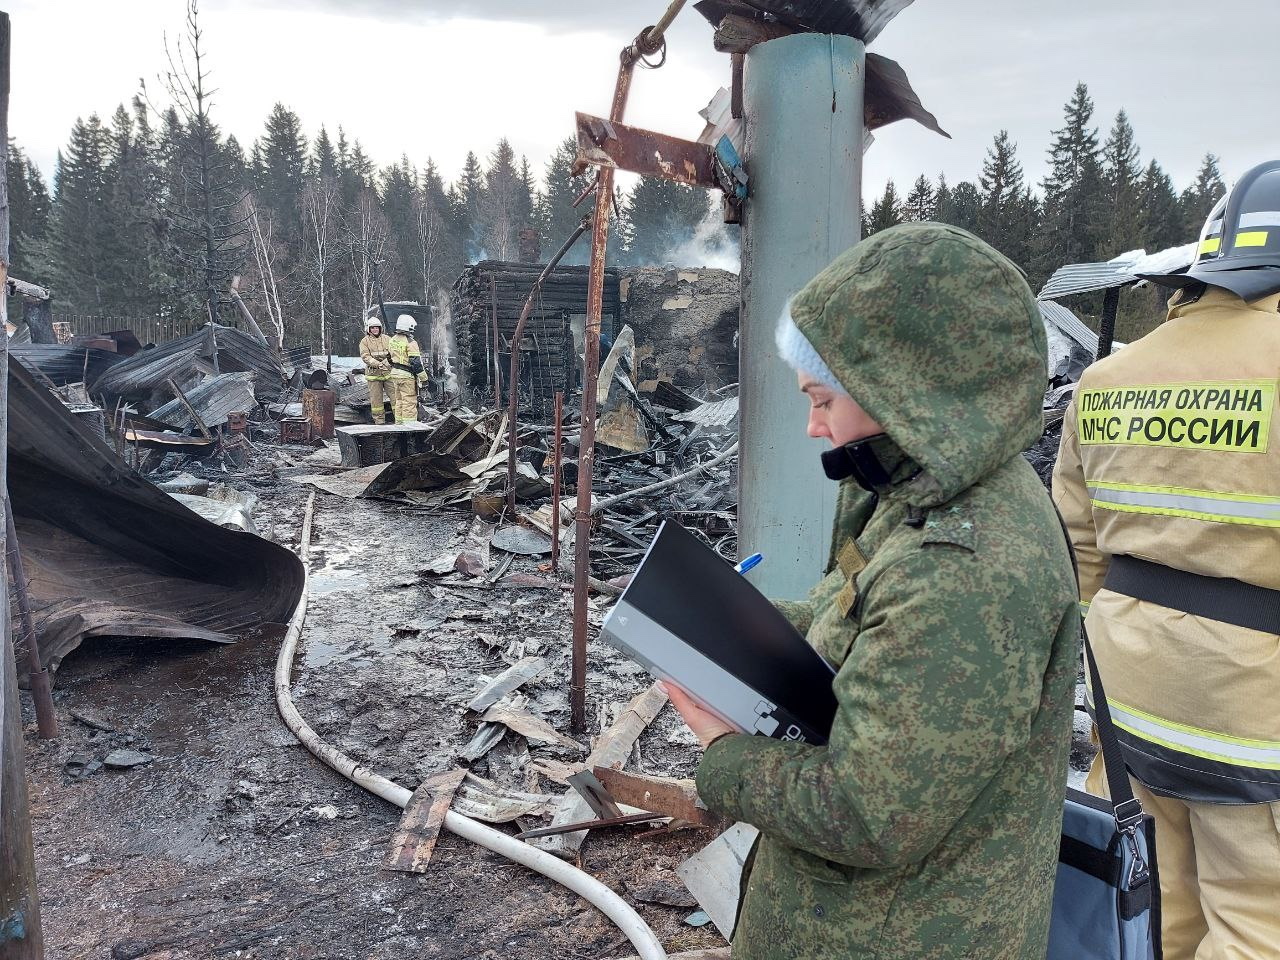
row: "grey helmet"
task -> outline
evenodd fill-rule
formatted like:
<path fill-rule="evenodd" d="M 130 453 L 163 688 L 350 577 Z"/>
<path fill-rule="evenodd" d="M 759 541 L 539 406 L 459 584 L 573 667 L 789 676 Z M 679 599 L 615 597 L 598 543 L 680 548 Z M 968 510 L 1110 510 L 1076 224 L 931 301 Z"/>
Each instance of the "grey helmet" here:
<path fill-rule="evenodd" d="M 1258 165 L 1245 174 L 1229 193 L 1216 204 L 1206 222 L 1195 252 L 1196 260 L 1185 274 L 1143 275 L 1143 279 L 1168 287 L 1182 288 L 1200 283 L 1225 289 L 1250 302 L 1280 293 L 1280 163 L 1279 159 Z"/>

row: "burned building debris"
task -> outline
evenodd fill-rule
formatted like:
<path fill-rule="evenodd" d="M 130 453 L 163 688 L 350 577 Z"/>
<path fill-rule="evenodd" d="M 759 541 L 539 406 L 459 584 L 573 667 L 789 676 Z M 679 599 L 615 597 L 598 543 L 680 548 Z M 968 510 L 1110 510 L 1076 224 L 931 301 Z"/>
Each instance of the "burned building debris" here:
<path fill-rule="evenodd" d="M 488 397 L 506 396 L 512 337 L 529 292 L 543 267 L 537 264 L 483 261 L 467 269 L 454 286 L 451 309 L 463 381 L 477 394 Z M 534 303 L 521 341 L 520 392 L 524 409 L 546 418 L 556 391 L 572 392 L 581 380 L 576 358 L 580 355 L 588 276 L 586 267 L 562 266 L 551 272 Z M 613 269 L 606 275 L 604 312 L 611 324 L 620 312 L 619 277 Z"/>
<path fill-rule="evenodd" d="M 9 487 L 17 531 L 30 582 L 34 619 L 43 664 L 52 670 L 88 636 L 195 638 L 227 644 L 249 629 L 286 620 L 302 590 L 303 572 L 294 553 L 261 538 L 228 530 L 195 513 L 124 465 L 106 441 L 75 418 L 57 397 L 17 364 L 9 372 Z"/>
<path fill-rule="evenodd" d="M 654 392 L 663 381 L 689 391 L 704 386 L 713 391 L 738 383 L 738 333 L 741 298 L 738 275 L 718 268 L 636 268 L 623 271 L 619 283 L 622 319 L 636 334 L 636 367 L 632 375 L 637 390 L 647 394 Z"/>

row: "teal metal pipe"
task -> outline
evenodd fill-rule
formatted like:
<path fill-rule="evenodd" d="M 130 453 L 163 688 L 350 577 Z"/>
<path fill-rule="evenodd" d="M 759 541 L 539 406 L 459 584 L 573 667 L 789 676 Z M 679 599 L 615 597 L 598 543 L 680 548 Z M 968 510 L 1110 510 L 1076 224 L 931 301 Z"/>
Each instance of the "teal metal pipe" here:
<path fill-rule="evenodd" d="M 750 577 L 768 597 L 800 600 L 819 579 L 827 562 L 837 487 L 823 475 L 819 458 L 825 443 L 806 437 L 807 403 L 798 392 L 795 374 L 778 359 L 773 334 L 786 301 L 833 259 L 860 239 L 865 47 L 854 38 L 802 33 L 754 46 L 746 59 L 745 94 L 746 131 L 744 161 L 750 180 L 750 195 L 743 213 L 742 268 L 739 557 L 759 552 L 767 558 Z"/>

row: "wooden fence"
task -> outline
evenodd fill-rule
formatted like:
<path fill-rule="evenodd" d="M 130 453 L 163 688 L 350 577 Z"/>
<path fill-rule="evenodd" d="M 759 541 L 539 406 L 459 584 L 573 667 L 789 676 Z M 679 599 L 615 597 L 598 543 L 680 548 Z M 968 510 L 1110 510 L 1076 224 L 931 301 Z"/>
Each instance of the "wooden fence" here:
<path fill-rule="evenodd" d="M 113 331 L 130 330 L 141 343 L 162 343 L 189 335 L 200 329 L 206 322 L 204 318 L 132 317 L 80 314 L 61 314 L 55 313 L 52 318 L 55 323 L 62 322 L 68 323 L 73 334 L 79 336 L 85 336 Z M 220 318 L 223 325 L 231 325 L 226 318 Z"/>

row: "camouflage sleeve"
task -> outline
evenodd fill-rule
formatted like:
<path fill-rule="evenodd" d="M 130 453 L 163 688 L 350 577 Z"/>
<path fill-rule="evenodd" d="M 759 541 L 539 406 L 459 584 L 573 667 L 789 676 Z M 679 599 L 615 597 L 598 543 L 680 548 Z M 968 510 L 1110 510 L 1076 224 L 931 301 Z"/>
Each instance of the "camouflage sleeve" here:
<path fill-rule="evenodd" d="M 807 633 L 814 619 L 813 604 L 809 601 L 772 600 L 771 602 L 787 619 L 803 637 Z"/>
<path fill-rule="evenodd" d="M 1079 570 L 1079 586 L 1083 609 L 1087 607 L 1092 598 L 1101 587 L 1109 565 L 1107 558 L 1098 548 L 1092 510 L 1091 500 L 1086 484 L 1078 441 L 1076 408 L 1074 400 L 1065 413 L 1058 456 L 1052 478 L 1052 497 L 1065 521 L 1076 553 Z"/>
<path fill-rule="evenodd" d="M 861 631 L 834 684 L 839 706 L 829 745 L 818 747 L 744 735 L 726 736 L 707 750 L 696 776 L 699 793 L 713 810 L 754 825 L 766 834 L 822 858 L 856 867 L 889 868 L 917 862 L 935 848 L 974 802 L 1009 753 L 1027 741 L 1032 717 L 1039 708 L 1043 677 L 1052 644 L 1053 627 L 1046 627 L 1034 577 L 978 561 L 971 552 L 955 547 L 929 547 L 899 561 L 881 575 L 868 593 Z"/>

